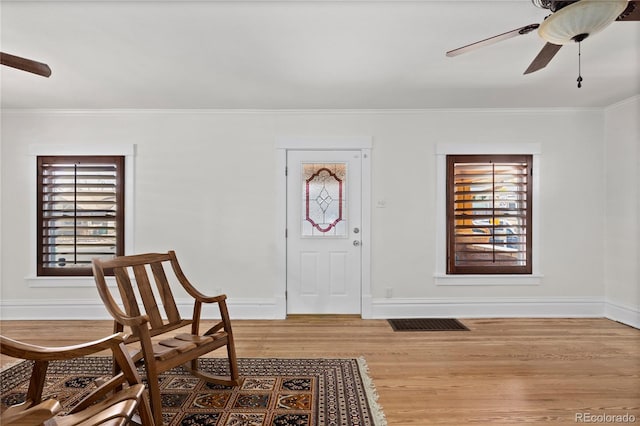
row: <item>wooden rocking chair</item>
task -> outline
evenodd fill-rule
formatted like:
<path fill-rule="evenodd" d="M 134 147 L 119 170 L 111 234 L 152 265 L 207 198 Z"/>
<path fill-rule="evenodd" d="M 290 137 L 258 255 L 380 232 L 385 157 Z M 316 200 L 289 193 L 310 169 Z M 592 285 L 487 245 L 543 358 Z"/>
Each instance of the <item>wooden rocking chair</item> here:
<path fill-rule="evenodd" d="M 65 347 L 43 347 L 20 342 L 0 335 L 0 353 L 16 358 L 34 361 L 31 376 L 25 402 L 7 408 L 0 416 L 0 424 L 5 425 L 87 426 L 99 425 L 104 426 L 127 426 L 137 409 L 143 426 L 153 426 L 154 422 L 144 386 L 124 345 L 123 334 L 116 334 L 96 341 Z M 114 361 L 118 366 L 119 373 L 108 380 L 103 381 L 79 403 L 65 415 L 58 415 L 62 408 L 60 402 L 54 399 L 42 400 L 42 394 L 45 384 L 47 368 L 50 361 L 71 359 L 93 354 L 110 348 L 113 353 Z M 129 386 L 123 388 L 124 383 Z"/>
<path fill-rule="evenodd" d="M 156 421 L 161 422 L 162 407 L 158 379 L 160 373 L 181 365 L 194 375 L 210 382 L 231 386 L 239 385 L 239 376 L 232 330 L 225 295 L 205 296 L 193 287 L 181 270 L 174 251 L 166 253 L 153 253 L 122 256 L 106 260 L 93 259 L 93 271 L 99 293 L 109 313 L 114 317 L 114 331 L 121 331 L 128 326 L 133 334 L 125 343 L 139 342 L 132 351 L 134 362 L 144 361 L 153 415 Z M 199 357 L 226 345 L 230 373 L 228 377 L 214 376 L 198 368 Z M 170 264 L 174 277 L 194 300 L 192 319 L 183 319 L 178 311 L 163 264 Z M 217 303 L 221 320 L 203 334 L 199 333 L 202 304 Z M 122 307 L 116 303 L 107 284 L 105 275 L 113 273 L 122 301 Z M 167 337 L 167 333 L 188 325 L 192 326 L 188 332 Z"/>

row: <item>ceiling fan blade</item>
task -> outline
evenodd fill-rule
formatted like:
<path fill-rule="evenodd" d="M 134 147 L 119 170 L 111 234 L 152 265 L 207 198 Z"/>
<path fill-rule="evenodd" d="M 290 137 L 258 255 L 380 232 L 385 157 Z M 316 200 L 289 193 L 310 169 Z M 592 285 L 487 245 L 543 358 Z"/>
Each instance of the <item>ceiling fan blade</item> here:
<path fill-rule="evenodd" d="M 536 57 L 532 62 L 524 73 L 525 75 L 539 70 L 547 66 L 547 65 L 552 59 L 562 46 L 563 45 L 558 45 L 547 42 Z"/>
<path fill-rule="evenodd" d="M 475 49 L 489 45 L 511 38 L 521 35 L 527 34 L 532 31 L 538 28 L 540 24 L 532 24 L 503 33 L 477 42 L 472 43 L 468 45 L 455 49 L 446 52 L 446 56 L 451 57 L 459 55 Z"/>
<path fill-rule="evenodd" d="M 32 73 L 46 77 L 49 77 L 51 74 L 51 70 L 48 65 L 43 63 L 20 57 L 12 55 L 2 52 L 0 52 L 0 64 L 11 67 Z"/>
<path fill-rule="evenodd" d="M 640 1 L 629 1 L 627 7 L 620 16 L 615 20 L 620 21 L 640 21 Z"/>

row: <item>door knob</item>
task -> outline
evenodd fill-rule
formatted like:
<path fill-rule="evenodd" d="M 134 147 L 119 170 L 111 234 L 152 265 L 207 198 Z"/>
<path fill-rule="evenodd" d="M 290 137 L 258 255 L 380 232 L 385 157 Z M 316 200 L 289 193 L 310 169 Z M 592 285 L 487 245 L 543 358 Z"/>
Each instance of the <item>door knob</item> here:
<path fill-rule="evenodd" d="M 357 247 L 361 245 L 361 242 L 358 240 L 354 240 L 353 243 L 353 245 Z"/>

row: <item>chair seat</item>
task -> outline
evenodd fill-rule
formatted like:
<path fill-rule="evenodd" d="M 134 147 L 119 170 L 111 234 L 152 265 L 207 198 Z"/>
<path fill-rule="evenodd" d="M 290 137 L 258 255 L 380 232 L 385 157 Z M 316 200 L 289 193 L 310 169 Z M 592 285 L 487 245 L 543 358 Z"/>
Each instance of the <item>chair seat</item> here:
<path fill-rule="evenodd" d="M 198 346 L 194 343 L 188 342 L 183 341 L 176 338 L 169 338 L 159 342 L 159 345 L 175 349 L 177 352 L 184 353 L 196 348 Z"/>
<path fill-rule="evenodd" d="M 180 353 L 176 348 L 171 347 L 162 345 L 159 343 L 152 345 L 154 359 L 163 360 L 169 359 L 175 356 Z M 142 351 L 140 350 L 133 359 L 137 359 L 142 356 Z"/>
<path fill-rule="evenodd" d="M 202 345 L 211 343 L 228 335 L 224 332 L 219 332 L 209 336 L 201 336 L 184 333 L 176 335 L 172 338 L 164 339 L 152 345 L 155 359 L 160 360 L 167 360 L 181 353 L 185 353 Z M 135 347 L 126 347 L 131 358 L 137 361 L 142 360 L 142 353 L 141 348 Z"/>
<path fill-rule="evenodd" d="M 188 352 L 200 346 L 211 343 L 215 340 L 227 335 L 223 332 L 219 332 L 212 336 L 202 336 L 185 333 L 178 334 L 172 338 L 164 339 L 153 345 L 154 353 L 154 357 L 159 360 L 167 360 L 179 354 Z"/>
<path fill-rule="evenodd" d="M 176 335 L 175 338 L 182 341 L 190 342 L 194 343 L 198 346 L 202 344 L 209 343 L 216 339 L 228 335 L 223 332 L 219 332 L 212 336 L 201 336 L 192 334 L 184 333 Z"/>

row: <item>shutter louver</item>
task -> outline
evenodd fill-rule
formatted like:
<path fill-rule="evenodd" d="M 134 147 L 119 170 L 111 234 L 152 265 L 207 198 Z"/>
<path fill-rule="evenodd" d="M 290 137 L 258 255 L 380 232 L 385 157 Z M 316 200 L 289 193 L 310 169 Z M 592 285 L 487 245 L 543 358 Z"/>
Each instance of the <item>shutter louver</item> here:
<path fill-rule="evenodd" d="M 39 183 L 38 187 L 39 233 L 38 237 L 39 253 L 38 269 L 39 275 L 91 275 L 91 260 L 95 257 L 113 256 L 123 254 L 123 157 L 38 157 Z"/>
<path fill-rule="evenodd" d="M 531 273 L 530 259 L 531 235 L 530 223 L 531 201 L 530 156 L 451 156 L 449 160 L 448 221 L 449 255 L 449 273 Z"/>

